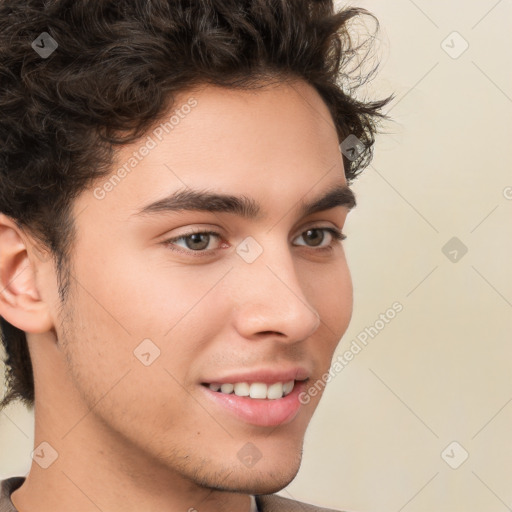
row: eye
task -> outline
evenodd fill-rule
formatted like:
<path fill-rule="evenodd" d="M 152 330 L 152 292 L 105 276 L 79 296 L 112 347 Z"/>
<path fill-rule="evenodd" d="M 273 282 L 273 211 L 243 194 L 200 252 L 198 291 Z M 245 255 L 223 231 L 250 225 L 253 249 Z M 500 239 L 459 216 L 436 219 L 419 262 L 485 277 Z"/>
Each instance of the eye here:
<path fill-rule="evenodd" d="M 301 244 L 298 245 L 306 245 L 309 247 L 316 247 L 321 246 L 321 248 L 332 248 L 333 244 L 333 240 L 340 241 L 346 239 L 346 236 L 340 232 L 337 228 L 327 227 L 314 227 L 307 230 L 301 234 L 298 238 L 302 237 L 306 240 L 311 241 L 313 245 Z M 325 238 L 325 233 L 328 232 L 331 238 L 331 242 L 325 245 L 321 245 Z"/>
<path fill-rule="evenodd" d="M 211 231 L 198 231 L 185 234 L 179 237 L 169 239 L 165 241 L 165 245 L 178 245 L 178 242 L 183 241 L 185 249 L 192 252 L 208 252 L 208 249 L 211 241 L 211 237 L 216 237 L 220 239 L 222 237 L 219 233 Z M 211 252 L 215 249 L 209 249 Z"/>

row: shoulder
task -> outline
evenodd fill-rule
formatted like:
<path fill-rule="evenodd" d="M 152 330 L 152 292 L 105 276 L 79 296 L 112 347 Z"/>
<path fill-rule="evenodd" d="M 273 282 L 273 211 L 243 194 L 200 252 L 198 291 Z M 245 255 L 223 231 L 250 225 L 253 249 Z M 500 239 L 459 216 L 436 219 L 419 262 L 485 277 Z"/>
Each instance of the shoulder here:
<path fill-rule="evenodd" d="M 0 512 L 17 512 L 13 505 L 10 497 L 13 491 L 21 486 L 25 479 L 25 477 L 18 476 L 14 476 L 0 481 Z"/>
<path fill-rule="evenodd" d="M 269 495 L 256 495 L 256 500 L 259 512 L 334 512 L 341 512 L 332 509 L 328 509 L 297 501 L 274 494 Z"/>

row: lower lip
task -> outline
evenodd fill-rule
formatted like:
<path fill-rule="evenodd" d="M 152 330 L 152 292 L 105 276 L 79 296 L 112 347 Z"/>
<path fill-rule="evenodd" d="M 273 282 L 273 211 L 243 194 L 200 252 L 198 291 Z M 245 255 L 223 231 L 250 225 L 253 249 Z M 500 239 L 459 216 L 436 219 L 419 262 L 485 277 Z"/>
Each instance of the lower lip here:
<path fill-rule="evenodd" d="M 254 425 L 268 427 L 281 425 L 289 423 L 295 418 L 299 411 L 301 406 L 299 399 L 299 395 L 305 388 L 306 381 L 296 382 L 291 393 L 280 399 L 254 399 L 247 397 L 241 397 L 234 394 L 225 394 L 220 392 L 216 392 L 203 385 L 201 387 L 208 398 L 225 409 L 239 419 Z"/>

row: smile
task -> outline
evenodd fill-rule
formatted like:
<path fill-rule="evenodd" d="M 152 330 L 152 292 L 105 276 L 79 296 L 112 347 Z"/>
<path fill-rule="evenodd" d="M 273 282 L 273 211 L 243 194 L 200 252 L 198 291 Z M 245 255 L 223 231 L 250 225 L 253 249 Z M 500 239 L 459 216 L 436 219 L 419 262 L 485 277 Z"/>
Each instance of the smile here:
<path fill-rule="evenodd" d="M 306 386 L 307 380 L 282 381 L 265 383 L 259 382 L 249 382 L 223 383 L 218 382 L 204 383 L 199 387 L 203 390 L 206 400 L 219 409 L 219 413 L 227 413 L 231 416 L 246 423 L 262 427 L 273 427 L 290 423 L 298 414 L 302 407 L 299 396 Z"/>
<path fill-rule="evenodd" d="M 270 384 L 254 382 L 250 384 L 246 382 L 230 383 L 212 383 L 208 385 L 210 390 L 228 395 L 233 394 L 240 397 L 249 397 L 253 399 L 264 399 L 273 400 L 280 399 L 290 394 L 293 390 L 295 383 L 294 379 L 286 382 L 277 382 Z"/>

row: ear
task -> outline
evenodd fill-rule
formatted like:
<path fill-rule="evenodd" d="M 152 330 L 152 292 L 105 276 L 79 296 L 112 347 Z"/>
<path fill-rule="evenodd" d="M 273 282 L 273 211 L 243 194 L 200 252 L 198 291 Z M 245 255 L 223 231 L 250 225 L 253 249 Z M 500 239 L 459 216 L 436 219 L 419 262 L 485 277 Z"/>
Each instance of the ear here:
<path fill-rule="evenodd" d="M 23 331 L 33 333 L 41 333 L 49 331 L 54 325 L 47 304 L 43 301 L 37 287 L 35 262 L 29 261 L 27 247 L 31 239 L 18 227 L 16 223 L 0 212 L 0 314 L 7 322 Z"/>

